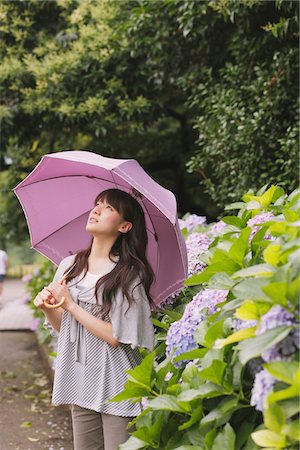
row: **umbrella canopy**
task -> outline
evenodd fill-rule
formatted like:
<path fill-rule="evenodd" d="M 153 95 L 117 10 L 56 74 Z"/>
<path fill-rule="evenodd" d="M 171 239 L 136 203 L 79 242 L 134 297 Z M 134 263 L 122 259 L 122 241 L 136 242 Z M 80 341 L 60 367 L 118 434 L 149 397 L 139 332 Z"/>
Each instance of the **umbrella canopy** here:
<path fill-rule="evenodd" d="M 136 160 L 117 159 L 105 157 L 91 152 L 74 150 L 45 155 L 34 169 L 14 190 L 23 208 L 29 228 L 32 247 L 56 264 L 69 255 L 75 254 L 89 245 L 92 237 L 85 229 L 89 213 L 94 206 L 94 200 L 99 193 L 107 189 L 115 188 L 120 189 L 134 196 L 144 209 L 148 238 L 147 256 L 156 278 L 151 290 L 151 294 L 157 306 L 182 286 L 187 274 L 187 255 L 185 243 L 178 224 L 176 199 L 173 193 L 156 183 L 143 169 Z"/>

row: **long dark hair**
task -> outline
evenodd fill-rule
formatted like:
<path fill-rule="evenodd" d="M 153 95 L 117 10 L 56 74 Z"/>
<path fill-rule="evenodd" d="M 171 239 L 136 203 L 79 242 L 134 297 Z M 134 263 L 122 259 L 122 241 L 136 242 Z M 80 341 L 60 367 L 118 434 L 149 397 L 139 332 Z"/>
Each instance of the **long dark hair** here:
<path fill-rule="evenodd" d="M 145 218 L 143 209 L 137 200 L 127 193 L 118 189 L 110 189 L 102 192 L 95 198 L 95 206 L 98 201 L 104 200 L 117 210 L 124 220 L 132 223 L 132 229 L 126 233 L 120 233 L 110 251 L 109 257 L 113 262 L 118 256 L 118 262 L 112 271 L 98 280 L 95 287 L 95 295 L 98 304 L 98 291 L 101 285 L 104 285 L 103 290 L 102 313 L 106 316 L 109 312 L 116 293 L 120 286 L 123 294 L 127 299 L 130 307 L 134 300 L 132 293 L 132 284 L 135 280 L 139 280 L 134 288 L 142 283 L 150 304 L 154 303 L 149 292 L 154 279 L 154 273 L 147 259 L 146 254 L 148 239 L 146 228 Z M 90 246 L 76 255 L 73 265 L 66 272 L 66 282 L 70 281 L 81 274 L 85 275 L 88 270 L 88 258 L 91 252 L 92 242 Z"/>

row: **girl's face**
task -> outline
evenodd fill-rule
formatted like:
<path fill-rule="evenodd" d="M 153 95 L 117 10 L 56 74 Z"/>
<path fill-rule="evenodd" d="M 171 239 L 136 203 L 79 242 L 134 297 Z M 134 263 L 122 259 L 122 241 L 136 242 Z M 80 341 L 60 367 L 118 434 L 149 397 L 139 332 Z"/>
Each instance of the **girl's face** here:
<path fill-rule="evenodd" d="M 129 231 L 132 227 L 131 223 L 124 220 L 121 214 L 108 203 L 105 199 L 100 199 L 102 200 L 98 200 L 95 206 L 90 213 L 86 227 L 86 231 L 87 231 L 94 235 L 118 236 L 120 232 L 125 233 Z"/>

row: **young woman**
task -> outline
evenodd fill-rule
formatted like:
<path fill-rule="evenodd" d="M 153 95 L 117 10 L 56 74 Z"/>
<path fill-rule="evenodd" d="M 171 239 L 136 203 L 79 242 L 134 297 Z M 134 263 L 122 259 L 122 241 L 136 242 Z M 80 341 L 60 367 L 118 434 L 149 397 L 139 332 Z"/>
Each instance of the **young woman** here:
<path fill-rule="evenodd" d="M 117 450 L 119 445 L 129 438 L 127 424 L 142 411 L 140 404 L 125 401 L 117 403 L 107 401 L 123 390 L 128 376 L 123 372 L 142 362 L 138 347 L 144 347 L 152 351 L 154 344 L 154 333 L 151 318 L 151 304 L 150 289 L 154 276 L 150 265 L 146 258 L 147 236 L 144 214 L 141 206 L 132 196 L 118 189 L 110 189 L 99 194 L 89 215 L 86 229 L 92 236 L 92 242 L 90 246 L 76 255 L 65 258 L 59 266 L 52 283 L 38 294 L 34 301 L 35 306 L 43 310 L 46 316 L 46 321 L 59 333 L 57 359 L 53 391 L 53 404 L 71 404 L 75 450 Z M 43 302 L 54 303 L 61 302 L 64 296 L 64 302 L 59 309 L 48 309 Z"/>

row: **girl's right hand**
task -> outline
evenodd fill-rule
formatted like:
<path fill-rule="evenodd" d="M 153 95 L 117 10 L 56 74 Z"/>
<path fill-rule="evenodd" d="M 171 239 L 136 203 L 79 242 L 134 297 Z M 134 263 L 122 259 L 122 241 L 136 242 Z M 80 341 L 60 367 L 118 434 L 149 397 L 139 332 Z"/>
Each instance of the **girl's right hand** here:
<path fill-rule="evenodd" d="M 47 302 L 51 304 L 55 303 L 55 299 L 53 298 L 51 293 L 46 289 L 44 288 L 43 290 L 38 293 L 33 302 L 34 305 L 38 308 L 43 310 L 47 309 L 44 304 L 45 301 L 49 301 Z"/>

